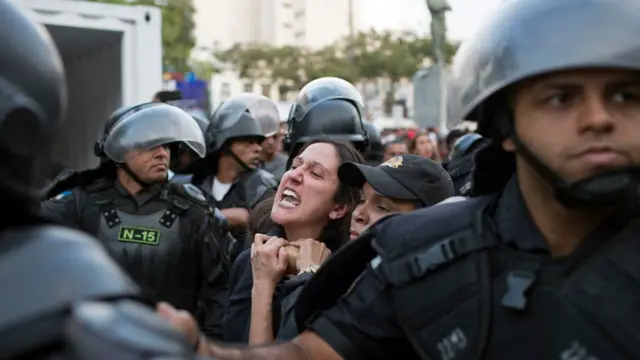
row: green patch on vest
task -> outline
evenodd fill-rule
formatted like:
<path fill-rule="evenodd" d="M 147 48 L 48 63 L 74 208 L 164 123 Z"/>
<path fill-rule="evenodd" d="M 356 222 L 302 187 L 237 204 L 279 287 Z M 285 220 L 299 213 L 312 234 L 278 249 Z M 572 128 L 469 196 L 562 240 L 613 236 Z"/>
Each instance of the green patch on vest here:
<path fill-rule="evenodd" d="M 119 241 L 126 242 L 136 243 L 148 245 L 158 245 L 160 237 L 160 231 L 152 229 L 128 226 L 121 226 L 119 230 L 118 239 Z"/>

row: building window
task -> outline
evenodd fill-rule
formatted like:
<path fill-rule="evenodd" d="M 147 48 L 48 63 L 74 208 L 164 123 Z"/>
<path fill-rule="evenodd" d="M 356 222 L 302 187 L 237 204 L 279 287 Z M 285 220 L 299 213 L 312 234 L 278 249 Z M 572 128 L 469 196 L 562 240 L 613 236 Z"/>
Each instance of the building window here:
<path fill-rule="evenodd" d="M 305 38 L 304 37 L 305 34 L 304 31 L 299 31 L 294 34 L 294 37 L 297 39 Z"/>
<path fill-rule="evenodd" d="M 289 1 L 284 1 L 282 4 L 283 7 L 286 8 L 291 8 L 293 6 L 293 2 Z"/>
<path fill-rule="evenodd" d="M 230 87 L 229 83 L 224 82 L 222 83 L 221 84 L 221 96 L 225 98 L 228 98 L 230 95 Z"/>
<path fill-rule="evenodd" d="M 262 84 L 261 86 L 262 94 L 263 95 L 268 97 L 270 94 L 270 85 L 266 84 Z"/>
<path fill-rule="evenodd" d="M 244 86 L 244 92 L 253 92 L 253 83 L 245 83 Z"/>
<path fill-rule="evenodd" d="M 299 10 L 295 12 L 294 15 L 295 18 L 300 18 L 304 17 L 305 13 L 305 11 L 303 10 Z"/>
<path fill-rule="evenodd" d="M 285 23 L 284 22 L 283 27 L 287 29 L 291 29 L 292 28 L 292 24 L 290 23 Z"/>

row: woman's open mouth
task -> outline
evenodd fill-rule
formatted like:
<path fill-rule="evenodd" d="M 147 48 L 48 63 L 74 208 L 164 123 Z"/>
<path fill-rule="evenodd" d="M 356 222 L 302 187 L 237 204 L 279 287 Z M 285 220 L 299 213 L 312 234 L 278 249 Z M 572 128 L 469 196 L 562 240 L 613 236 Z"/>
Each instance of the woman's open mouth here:
<path fill-rule="evenodd" d="M 293 190 L 289 188 L 285 188 L 283 191 L 282 196 L 279 202 L 279 206 L 290 209 L 295 208 L 299 206 L 301 202 L 299 195 Z"/>

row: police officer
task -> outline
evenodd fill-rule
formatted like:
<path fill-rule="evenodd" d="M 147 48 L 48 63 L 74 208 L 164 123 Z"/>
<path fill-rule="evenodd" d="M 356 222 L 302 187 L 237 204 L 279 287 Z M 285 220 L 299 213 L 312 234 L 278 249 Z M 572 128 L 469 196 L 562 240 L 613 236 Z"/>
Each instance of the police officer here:
<path fill-rule="evenodd" d="M 221 104 L 212 115 L 211 122 L 205 133 L 208 148 L 205 159 L 194 163 L 192 176 L 190 182 L 211 195 L 210 199 L 214 204 L 227 218 L 234 237 L 240 241 L 244 239 L 250 211 L 254 206 L 274 192 L 278 184 L 273 176 L 260 168 L 260 145 L 265 138 L 260 125 L 259 119 L 266 117 L 278 119 L 278 111 L 276 105 L 269 99 L 261 95 L 249 93 L 243 93 L 228 100 Z"/>
<path fill-rule="evenodd" d="M 0 286 L 3 290 L 0 303 L 0 357 L 4 359 L 182 359 L 195 359 L 192 347 L 184 338 L 143 304 L 139 289 L 109 257 L 94 238 L 78 231 L 55 225 L 37 215 L 40 193 L 56 133 L 65 114 L 67 92 L 62 62 L 46 30 L 30 21 L 27 15 L 10 1 L 0 1 L 0 35 L 3 45 L 0 49 L 0 150 L 3 160 L 0 164 L 0 192 L 4 213 L 0 222 Z"/>
<path fill-rule="evenodd" d="M 363 154 L 367 149 L 369 140 L 363 122 L 364 102 L 360 93 L 352 84 L 342 79 L 333 77 L 323 77 L 310 82 L 301 89 L 288 117 L 288 133 L 284 139 L 285 151 L 289 151 L 289 157 L 287 165 L 287 170 L 301 148 L 308 142 L 318 137 L 329 137 L 350 142 Z"/>
<path fill-rule="evenodd" d="M 488 140 L 484 139 L 480 134 L 475 133 L 471 133 L 462 136 L 455 142 L 452 148 L 447 166 L 447 170 L 451 177 L 454 183 L 454 188 L 458 196 L 471 196 L 473 187 L 472 172 L 475 162 L 474 158 L 476 153 L 484 146 L 488 144 Z"/>
<path fill-rule="evenodd" d="M 96 145 L 97 152 L 101 157 L 101 166 L 77 176 L 84 181 L 77 182 L 70 191 L 42 203 L 43 214 L 97 236 L 115 258 L 148 293 L 154 301 L 162 300 L 193 313 L 198 310 L 199 319 L 209 336 L 219 337 L 220 323 L 226 297 L 226 278 L 229 265 L 225 250 L 221 245 L 229 235 L 224 217 L 210 207 L 204 196 L 195 186 L 166 182 L 171 153 L 181 143 L 185 144 L 200 156 L 204 156 L 206 151 L 203 134 L 192 117 L 179 108 L 161 103 L 146 103 L 116 113 L 108 123 L 103 137 Z"/>
<path fill-rule="evenodd" d="M 281 125 L 279 116 L 278 118 L 270 116 L 263 116 L 258 119 L 265 138 L 261 145 L 262 149 L 261 154 L 261 160 L 264 165 L 264 170 L 272 174 L 279 182 L 286 170 L 286 166 L 287 156 L 282 153 L 284 130 Z"/>
<path fill-rule="evenodd" d="M 365 236 L 352 242 L 360 251 L 350 253 L 350 245 L 333 255 L 314 276 L 334 271 L 326 293 L 343 296 L 333 308 L 323 313 L 298 307 L 309 330 L 289 344 L 247 351 L 211 349 L 224 359 L 390 359 L 640 359 L 637 305 L 640 301 L 640 257 L 638 196 L 640 153 L 640 47 L 640 2 L 623 0 L 524 0 L 506 2 L 481 29 L 461 46 L 452 66 L 451 113 L 455 118 L 476 120 L 480 133 L 493 141 L 478 153 L 474 192 L 480 196 L 464 201 L 440 205 L 407 214 L 388 217 Z M 350 274 L 350 264 L 362 263 L 361 253 L 374 257 L 355 283 L 340 281 Z M 361 245 L 371 240 L 373 248 Z"/>
<path fill-rule="evenodd" d="M 377 166 L 383 162 L 384 152 L 384 147 L 382 143 L 382 139 L 378 130 L 373 123 L 367 121 L 363 121 L 363 127 L 368 135 L 369 141 L 369 145 L 367 149 L 363 154 L 367 163 L 371 166 Z"/>
<path fill-rule="evenodd" d="M 186 145 L 183 143 L 179 145 L 177 156 L 171 157 L 171 167 L 168 178 L 172 180 L 174 176 L 183 177 L 189 176 L 183 174 L 189 166 L 191 164 L 199 158 L 197 154 Z M 203 136 L 210 123 L 209 119 L 195 113 L 190 114 L 197 123 L 203 134 Z M 187 182 L 189 181 L 179 181 L 177 177 L 174 181 L 179 182 Z"/>

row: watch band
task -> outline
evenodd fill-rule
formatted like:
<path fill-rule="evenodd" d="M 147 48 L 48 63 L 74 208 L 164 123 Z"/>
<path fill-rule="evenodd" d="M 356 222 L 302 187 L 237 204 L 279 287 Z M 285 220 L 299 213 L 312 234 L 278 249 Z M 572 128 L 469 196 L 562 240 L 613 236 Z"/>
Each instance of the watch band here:
<path fill-rule="evenodd" d="M 311 265 L 310 265 L 306 268 L 301 270 L 298 274 L 299 275 L 305 273 L 310 273 L 315 274 L 318 270 L 320 266 L 315 264 Z"/>

